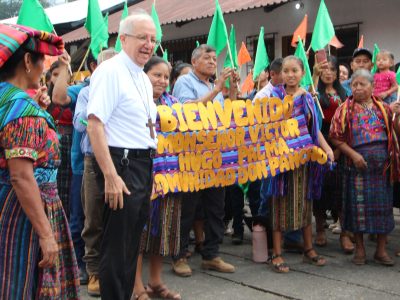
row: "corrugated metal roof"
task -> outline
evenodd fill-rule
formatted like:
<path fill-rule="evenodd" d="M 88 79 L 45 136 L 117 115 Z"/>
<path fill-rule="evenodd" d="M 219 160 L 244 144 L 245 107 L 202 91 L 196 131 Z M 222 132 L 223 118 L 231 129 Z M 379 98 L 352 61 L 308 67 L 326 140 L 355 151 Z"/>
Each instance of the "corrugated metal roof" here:
<path fill-rule="evenodd" d="M 158 0 L 156 3 L 156 7 L 161 25 L 171 24 L 205 18 L 213 16 L 215 8 L 215 0 Z M 219 0 L 220 5 L 224 13 L 230 13 L 268 6 L 288 2 L 291 0 Z M 89 38 L 89 36 L 85 28 L 81 27 L 63 36 L 65 43 L 68 43 Z M 117 33 L 122 12 L 121 10 L 109 16 L 109 34 Z M 130 12 L 136 9 L 140 8 L 150 12 L 152 4 L 154 0 L 147 0 L 129 7 Z"/>

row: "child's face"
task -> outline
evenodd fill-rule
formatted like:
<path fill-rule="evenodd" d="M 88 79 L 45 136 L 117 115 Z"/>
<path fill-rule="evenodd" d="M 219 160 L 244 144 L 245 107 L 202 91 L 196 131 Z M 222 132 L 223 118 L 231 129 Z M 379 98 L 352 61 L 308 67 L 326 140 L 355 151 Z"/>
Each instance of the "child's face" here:
<path fill-rule="evenodd" d="M 379 70 L 386 70 L 390 68 L 393 64 L 391 57 L 388 54 L 384 53 L 379 53 L 377 56 L 377 58 L 376 63 Z"/>
<path fill-rule="evenodd" d="M 297 60 L 293 59 L 290 59 L 285 61 L 282 67 L 282 77 L 284 84 L 288 87 L 298 87 L 302 78 L 304 74 L 304 72 L 301 67 Z"/>
<path fill-rule="evenodd" d="M 282 73 L 281 69 L 280 72 L 271 71 L 270 73 L 271 77 L 271 78 L 273 85 L 282 84 L 283 84 Z"/>

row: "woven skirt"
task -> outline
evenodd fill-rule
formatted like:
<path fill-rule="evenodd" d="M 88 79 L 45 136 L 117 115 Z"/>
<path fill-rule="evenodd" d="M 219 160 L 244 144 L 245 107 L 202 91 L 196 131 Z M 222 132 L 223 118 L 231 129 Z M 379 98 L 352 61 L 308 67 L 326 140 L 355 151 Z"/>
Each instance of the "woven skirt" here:
<path fill-rule="evenodd" d="M 180 249 L 180 232 L 181 210 L 181 206 L 182 196 L 179 194 L 174 194 L 172 195 L 168 195 L 164 198 L 157 198 L 151 202 L 151 210 L 149 218 L 147 222 L 141 238 L 141 245 L 140 247 L 141 253 L 145 253 L 164 256 L 178 256 Z"/>
<path fill-rule="evenodd" d="M 388 160 L 387 143 L 374 143 L 358 147 L 354 150 L 362 155 L 367 163 L 368 167 L 365 171 L 358 171 L 353 165 L 345 169 L 343 181 L 343 198 L 342 215 L 343 213 L 342 227 L 346 230 L 357 233 L 366 233 L 385 234 L 391 232 L 394 228 L 393 205 L 393 189 L 390 183 L 388 174 L 385 170 L 385 165 Z"/>
<path fill-rule="evenodd" d="M 41 259 L 38 235 L 34 231 L 30 222 L 21 207 L 14 190 L 10 184 L 0 182 L 0 285 L 0 299 L 14 300 L 49 299 L 79 299 L 79 275 L 73 246 L 66 217 L 60 200 L 57 194 L 56 183 L 44 183 L 39 186 L 44 207 L 58 245 L 59 251 L 58 259 L 55 266 L 50 268 L 41 268 L 37 265 Z"/>
<path fill-rule="evenodd" d="M 305 227 L 311 224 L 312 218 L 312 201 L 307 199 L 307 183 L 308 173 L 306 165 L 301 167 L 293 171 L 287 173 L 288 178 L 287 185 L 287 192 L 286 196 L 281 197 L 272 197 L 271 210 L 271 217 L 273 230 L 288 231 L 297 230 Z"/>

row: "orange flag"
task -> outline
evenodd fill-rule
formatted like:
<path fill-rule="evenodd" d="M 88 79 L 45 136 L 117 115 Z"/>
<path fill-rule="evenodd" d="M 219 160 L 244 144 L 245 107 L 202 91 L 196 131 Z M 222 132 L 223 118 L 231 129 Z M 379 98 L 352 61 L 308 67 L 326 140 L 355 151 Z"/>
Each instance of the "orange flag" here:
<path fill-rule="evenodd" d="M 330 45 L 336 48 L 342 48 L 344 45 L 340 42 L 336 36 L 336 34 L 329 43 L 329 45 Z"/>
<path fill-rule="evenodd" d="M 358 48 L 364 48 L 364 37 L 362 34 L 359 42 Z"/>
<path fill-rule="evenodd" d="M 253 78 L 253 76 L 252 72 L 250 72 L 244 81 L 241 89 L 242 95 L 247 94 L 253 90 L 254 86 L 255 85 L 252 76 Z"/>
<path fill-rule="evenodd" d="M 303 40 L 303 44 L 305 44 L 305 40 L 307 32 L 307 29 L 308 17 L 306 13 L 302 21 L 294 32 L 292 39 L 291 46 L 293 47 L 297 47 L 298 37 L 301 36 L 299 37 Z"/>
<path fill-rule="evenodd" d="M 242 42 L 241 47 L 238 54 L 238 62 L 239 66 L 241 66 L 246 63 L 251 61 L 251 58 L 249 53 L 244 43 L 245 42 Z"/>

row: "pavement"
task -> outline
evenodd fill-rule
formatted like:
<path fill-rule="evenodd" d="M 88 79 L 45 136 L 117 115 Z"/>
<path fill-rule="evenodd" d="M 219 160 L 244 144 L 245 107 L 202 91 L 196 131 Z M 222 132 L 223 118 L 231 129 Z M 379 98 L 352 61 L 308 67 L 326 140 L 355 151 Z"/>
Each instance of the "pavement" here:
<path fill-rule="evenodd" d="M 231 245 L 231 237 L 225 237 L 224 242 L 220 248 L 222 259 L 236 266 L 236 272 L 232 274 L 224 274 L 213 271 L 207 271 L 200 269 L 201 257 L 197 254 L 188 260 L 193 272 L 192 278 L 179 278 L 172 273 L 169 257 L 164 260 L 163 279 L 170 289 L 178 290 L 184 300 L 209 300 L 213 299 L 224 300 L 307 299 L 400 299 L 400 257 L 394 257 L 395 250 L 400 249 L 400 216 L 397 208 L 395 212 L 396 228 L 390 236 L 387 248 L 390 255 L 395 259 L 396 263 L 395 267 L 387 267 L 376 264 L 373 258 L 376 243 L 369 241 L 365 235 L 367 254 L 367 264 L 363 266 L 356 266 L 350 262 L 352 255 L 346 255 L 341 251 L 339 243 L 339 235 L 334 235 L 328 229 L 328 246 L 315 249 L 327 259 L 327 265 L 323 267 L 314 266 L 302 263 L 302 254 L 290 253 L 283 253 L 284 257 L 290 268 L 290 272 L 286 274 L 280 274 L 273 272 L 268 264 L 257 264 L 252 261 L 251 233 L 246 230 L 244 244 L 237 246 Z M 85 286 L 81 288 L 82 300 L 96 299 L 87 295 Z M 144 283 L 147 281 L 147 262 L 145 261 Z"/>

